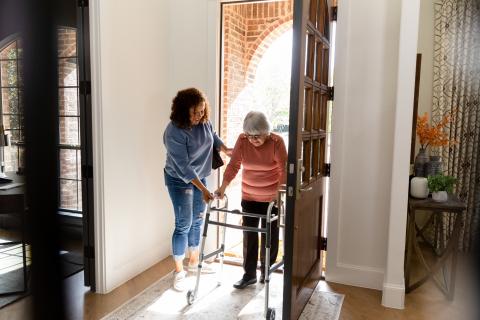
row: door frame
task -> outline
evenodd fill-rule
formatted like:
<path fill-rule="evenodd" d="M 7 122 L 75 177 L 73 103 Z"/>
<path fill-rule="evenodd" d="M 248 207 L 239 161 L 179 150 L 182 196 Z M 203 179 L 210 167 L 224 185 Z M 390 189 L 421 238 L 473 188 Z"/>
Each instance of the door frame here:
<path fill-rule="evenodd" d="M 91 77 L 92 125 L 92 144 L 93 176 L 95 177 L 93 181 L 94 215 L 93 219 L 94 227 L 94 251 L 95 260 L 94 264 L 96 284 L 95 288 L 97 293 L 105 294 L 108 293 L 106 279 L 106 252 L 105 247 L 106 243 L 105 234 L 105 212 L 104 181 L 103 174 L 104 170 L 103 161 L 104 157 L 103 152 L 104 148 L 103 143 L 103 132 L 102 128 L 103 118 L 103 113 L 101 77 L 101 45 L 100 22 L 100 0 L 91 0 L 89 4 L 90 49 Z"/>
<path fill-rule="evenodd" d="M 90 45 L 90 37 L 89 14 L 88 1 L 78 1 L 76 5 L 77 11 L 77 45 L 78 67 L 79 103 L 80 109 L 81 159 L 82 199 L 82 219 L 83 231 L 82 235 L 84 252 L 83 251 L 84 271 L 84 285 L 90 287 L 91 291 L 95 292 L 96 288 L 95 273 L 95 239 L 94 218 L 95 214 L 94 205 L 94 198 L 92 144 L 92 110 L 91 87 Z"/>

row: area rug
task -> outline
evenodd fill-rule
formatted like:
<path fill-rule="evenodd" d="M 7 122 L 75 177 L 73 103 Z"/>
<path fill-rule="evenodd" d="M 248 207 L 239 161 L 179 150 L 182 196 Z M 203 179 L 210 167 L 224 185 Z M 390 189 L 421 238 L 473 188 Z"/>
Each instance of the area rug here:
<path fill-rule="evenodd" d="M 170 273 L 102 319 L 105 320 L 144 319 L 151 320 L 162 319 L 187 319 L 196 320 L 219 319 L 265 319 L 263 312 L 265 297 L 265 285 L 258 283 L 241 290 L 237 290 L 232 287 L 233 283 L 240 279 L 243 273 L 243 268 L 225 265 L 221 280 L 222 284 L 218 285 L 218 275 L 202 275 L 198 297 L 192 305 L 187 305 L 186 292 L 177 292 L 171 288 L 174 273 Z M 345 295 L 335 293 L 320 291 L 317 287 L 299 319 L 306 320 L 338 320 Z M 276 319 L 282 319 L 283 275 L 274 273 L 271 280 L 269 305 L 276 310 Z M 194 288 L 196 276 L 190 273 L 187 278 L 190 288 Z"/>

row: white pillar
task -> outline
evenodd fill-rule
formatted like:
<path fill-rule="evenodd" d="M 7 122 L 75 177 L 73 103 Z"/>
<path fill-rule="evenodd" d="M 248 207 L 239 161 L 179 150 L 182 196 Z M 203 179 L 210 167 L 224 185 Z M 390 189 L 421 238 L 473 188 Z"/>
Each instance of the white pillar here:
<path fill-rule="evenodd" d="M 401 9 L 400 34 L 398 63 L 397 86 L 394 138 L 391 193 L 388 238 L 386 269 L 383 286 L 382 305 L 393 308 L 403 309 L 405 292 L 404 275 L 404 257 L 407 211 L 409 164 L 414 90 L 418 29 L 419 10 L 420 4 L 419 0 L 402 0 Z"/>

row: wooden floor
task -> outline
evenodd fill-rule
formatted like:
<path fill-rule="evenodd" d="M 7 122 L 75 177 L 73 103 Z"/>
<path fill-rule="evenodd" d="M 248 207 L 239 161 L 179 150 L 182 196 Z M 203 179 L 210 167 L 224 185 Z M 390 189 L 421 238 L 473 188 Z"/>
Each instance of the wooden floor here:
<path fill-rule="evenodd" d="M 381 305 L 381 291 L 324 282 L 320 284 L 323 290 L 345 294 L 345 298 L 342 309 L 340 319 L 344 320 L 357 319 L 370 319 L 374 320 L 393 319 L 424 320 L 422 319 L 447 320 L 463 320 L 470 319 L 465 314 L 466 306 L 470 291 L 462 289 L 468 280 L 467 273 L 459 272 L 459 278 L 454 302 L 448 302 L 431 281 L 411 293 L 406 295 L 405 310 L 399 310 L 386 308 Z M 68 319 L 99 319 L 111 312 L 173 269 L 173 264 L 170 258 L 162 261 L 133 279 L 106 295 L 95 294 L 90 292 L 87 288 L 83 287 L 83 273 L 79 273 L 66 280 L 67 304 L 69 308 Z M 29 319 L 29 311 L 30 298 L 26 298 L 12 305 L 0 310 L 0 319 L 17 320 L 24 320 Z"/>

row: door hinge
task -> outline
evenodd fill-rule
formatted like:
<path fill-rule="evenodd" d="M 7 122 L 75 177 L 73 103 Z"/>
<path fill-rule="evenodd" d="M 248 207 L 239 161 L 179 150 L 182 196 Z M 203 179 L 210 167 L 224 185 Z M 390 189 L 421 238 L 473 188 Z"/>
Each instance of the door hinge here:
<path fill-rule="evenodd" d="M 328 87 L 327 91 L 328 99 L 328 100 L 333 101 L 334 99 L 334 87 L 332 86 L 333 87 Z"/>
<path fill-rule="evenodd" d="M 81 170 L 82 178 L 84 179 L 89 178 L 93 178 L 93 166 L 89 165 L 83 165 L 81 166 Z"/>
<path fill-rule="evenodd" d="M 326 177 L 330 177 L 331 165 L 330 163 L 325 163 L 324 166 L 324 176 Z"/>
<path fill-rule="evenodd" d="M 78 7 L 88 7 L 89 5 L 89 1 L 87 0 L 78 0 Z"/>
<path fill-rule="evenodd" d="M 87 95 L 91 94 L 91 81 L 80 81 L 79 84 L 79 90 L 81 95 Z"/>
<path fill-rule="evenodd" d="M 331 16 L 332 14 L 331 20 L 333 21 L 337 21 L 337 18 L 338 8 L 339 7 L 336 6 L 332 7 Z"/>
<path fill-rule="evenodd" d="M 290 185 L 287 189 L 287 195 L 290 197 L 292 197 L 294 193 L 293 191 L 293 187 L 291 186 Z"/>
<path fill-rule="evenodd" d="M 94 259 L 95 257 L 95 251 L 93 246 L 84 246 L 84 258 L 89 258 Z"/>
<path fill-rule="evenodd" d="M 323 251 L 327 251 L 327 238 L 323 237 L 321 237 L 321 244 L 320 244 L 322 252 Z"/>

